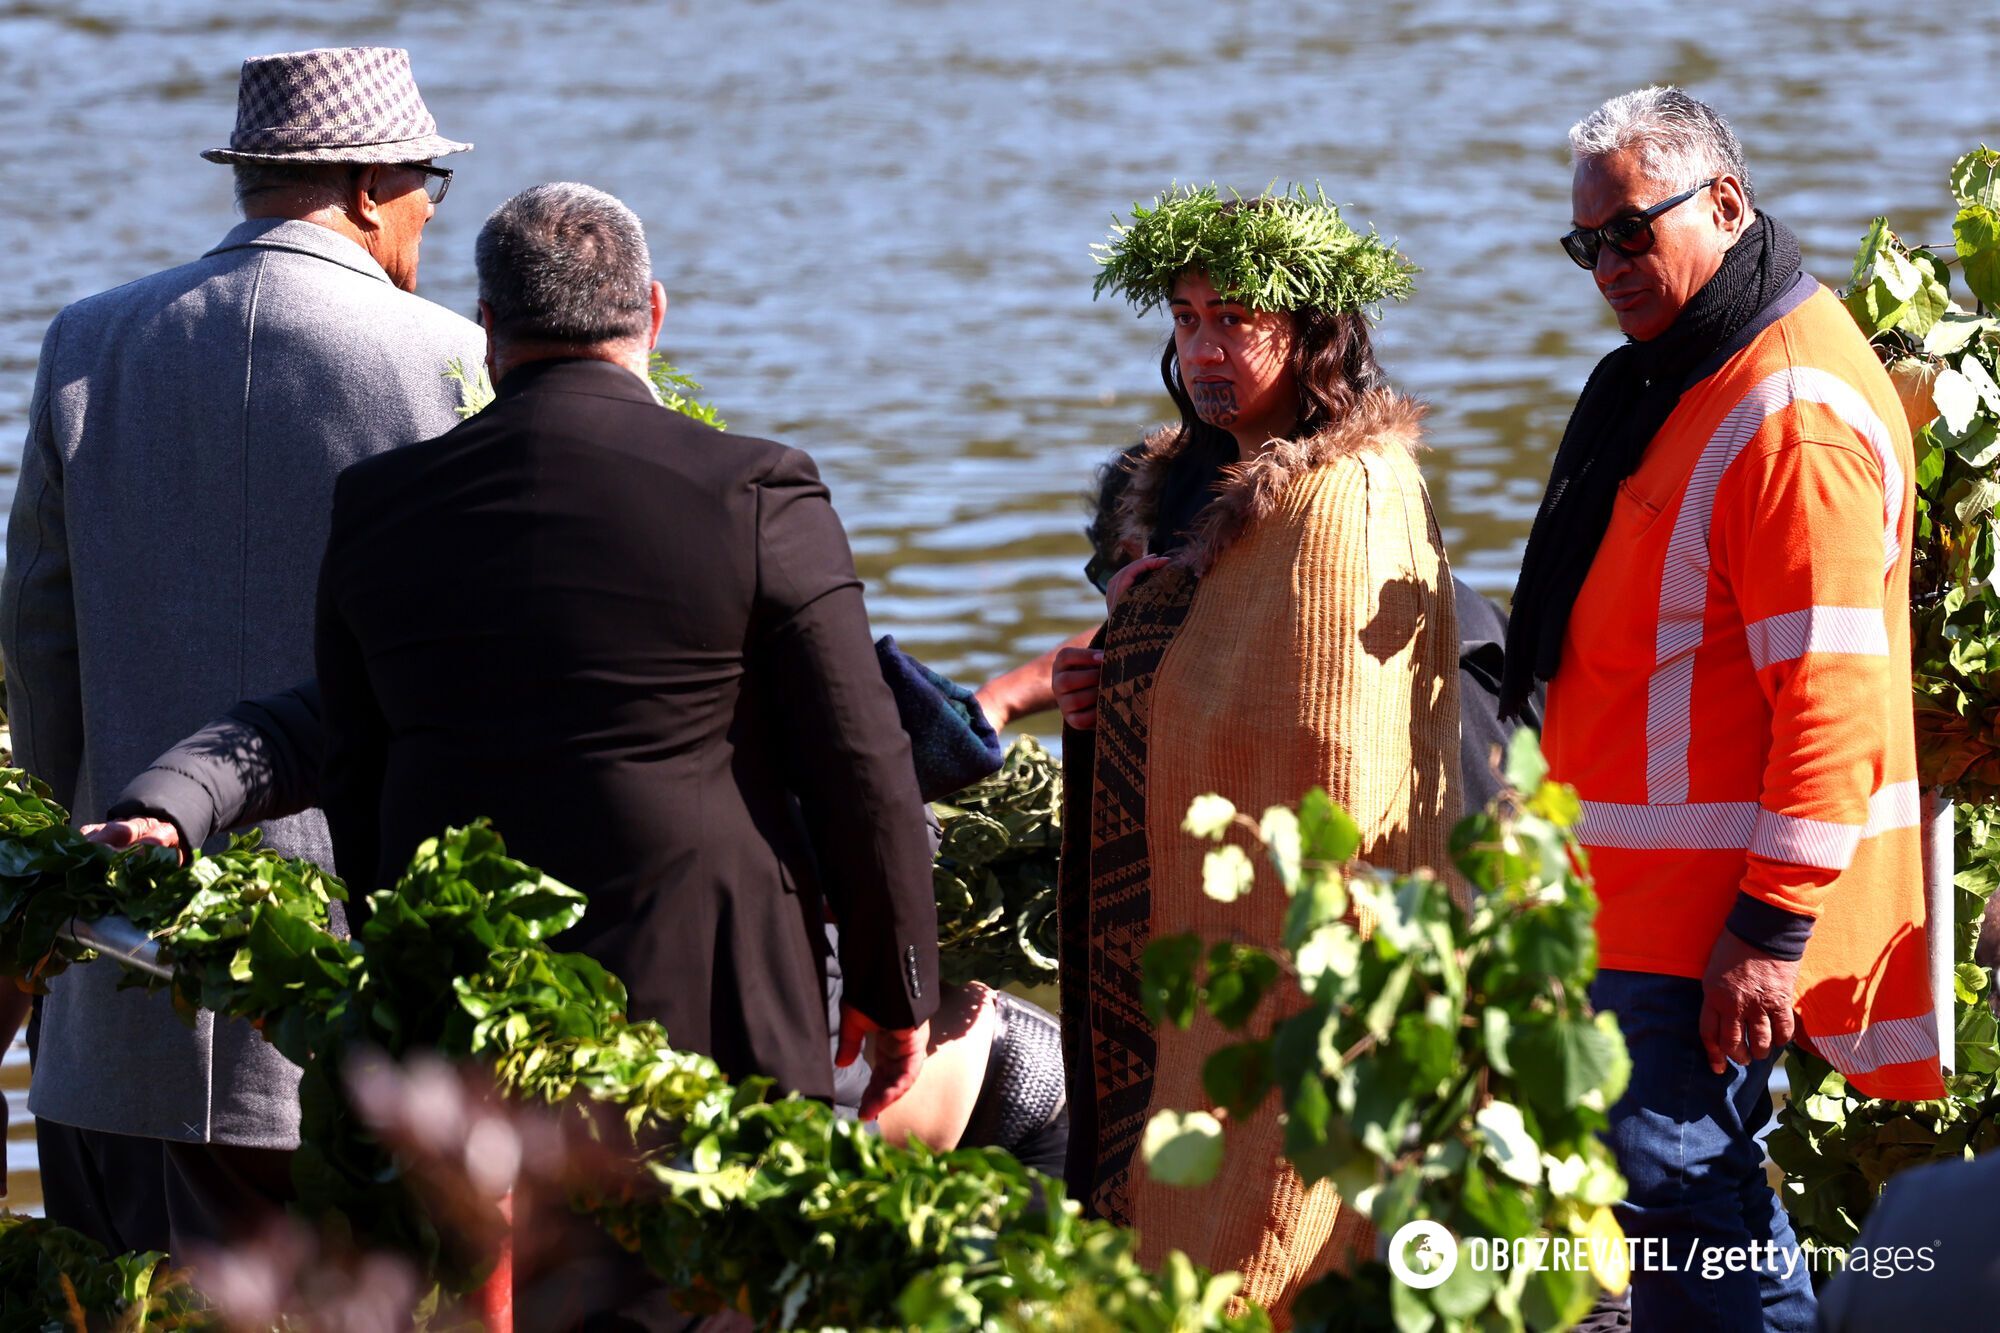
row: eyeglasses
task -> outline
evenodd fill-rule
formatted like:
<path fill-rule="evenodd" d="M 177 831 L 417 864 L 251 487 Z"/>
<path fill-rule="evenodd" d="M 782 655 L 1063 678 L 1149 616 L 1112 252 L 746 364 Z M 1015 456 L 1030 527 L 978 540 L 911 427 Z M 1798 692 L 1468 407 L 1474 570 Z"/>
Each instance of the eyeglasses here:
<path fill-rule="evenodd" d="M 1574 229 L 1560 238 L 1561 245 L 1570 258 L 1582 269 L 1594 270 L 1603 245 L 1622 255 L 1633 259 L 1648 252 L 1654 244 L 1653 220 L 1717 183 L 1720 178 L 1710 179 L 1639 212 L 1618 217 L 1598 227 Z"/>
<path fill-rule="evenodd" d="M 423 187 L 433 208 L 441 203 L 448 191 L 453 174 L 452 169 L 439 167 L 423 162 L 408 162 L 392 164 L 402 169 L 420 173 L 427 177 Z M 358 180 L 361 174 L 368 169 L 367 163 L 354 166 L 352 178 Z"/>
<path fill-rule="evenodd" d="M 447 193 L 453 176 L 453 169 L 434 166 L 428 163 L 405 163 L 401 165 L 407 169 L 424 174 L 427 178 L 424 187 L 433 207 L 440 204 Z"/>

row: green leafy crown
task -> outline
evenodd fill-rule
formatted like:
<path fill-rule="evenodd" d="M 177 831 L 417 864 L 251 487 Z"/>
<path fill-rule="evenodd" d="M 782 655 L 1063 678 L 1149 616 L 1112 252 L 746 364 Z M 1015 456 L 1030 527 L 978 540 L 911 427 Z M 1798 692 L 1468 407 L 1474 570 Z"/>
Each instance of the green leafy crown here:
<path fill-rule="evenodd" d="M 1224 298 L 1240 301 L 1255 310 L 1361 312 L 1378 319 L 1382 301 L 1408 297 L 1416 268 L 1371 228 L 1366 235 L 1354 230 L 1316 182 L 1310 189 L 1296 184 L 1246 200 L 1233 192 L 1225 199 L 1216 186 L 1173 186 L 1149 207 L 1134 203 L 1129 224 L 1115 218 L 1109 239 L 1092 247 L 1100 268 L 1092 295 L 1122 294 L 1143 314 L 1167 302 L 1175 279 L 1188 270 L 1203 271 Z"/>

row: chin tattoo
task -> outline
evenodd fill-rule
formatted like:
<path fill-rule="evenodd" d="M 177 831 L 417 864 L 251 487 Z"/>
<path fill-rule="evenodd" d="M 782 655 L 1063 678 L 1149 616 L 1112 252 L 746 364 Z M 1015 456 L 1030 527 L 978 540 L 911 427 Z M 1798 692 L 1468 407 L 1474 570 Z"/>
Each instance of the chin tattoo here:
<path fill-rule="evenodd" d="M 1196 384 L 1189 386 L 1190 397 L 1197 415 L 1207 423 L 1220 428 L 1227 428 L 1240 416 L 1240 410 L 1234 385 L 1226 384 L 1207 385 Z"/>

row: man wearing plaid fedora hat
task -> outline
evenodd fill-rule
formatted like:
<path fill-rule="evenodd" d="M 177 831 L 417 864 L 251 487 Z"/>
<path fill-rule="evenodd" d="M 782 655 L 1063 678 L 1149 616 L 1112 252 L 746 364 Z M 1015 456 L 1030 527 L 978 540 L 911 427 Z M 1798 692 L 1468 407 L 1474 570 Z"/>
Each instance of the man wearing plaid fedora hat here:
<path fill-rule="evenodd" d="M 164 748 L 231 703 L 312 675 L 314 587 L 337 474 L 352 461 L 448 431 L 458 399 L 441 374 L 450 359 L 477 366 L 485 344 L 478 325 L 414 295 L 421 235 L 451 176 L 433 161 L 471 146 L 439 136 L 402 50 L 362 47 L 259 56 L 242 64 L 237 124 L 228 145 L 201 155 L 233 166 L 243 221 L 201 259 L 72 304 L 57 316 L 43 342 L 0 589 L 0 628 L 16 754 L 79 819 L 102 819 L 115 792 Z M 48 1215 L 121 1252 L 227 1239 L 287 1194 L 289 1150 L 298 1144 L 297 1072 L 246 1026 L 202 1014 L 191 1029 L 160 995 L 116 990 L 116 969 L 82 967 L 57 978 L 43 1004 L 31 1094 Z M 317 811 L 264 825 L 266 845 L 331 865 L 327 827 Z"/>

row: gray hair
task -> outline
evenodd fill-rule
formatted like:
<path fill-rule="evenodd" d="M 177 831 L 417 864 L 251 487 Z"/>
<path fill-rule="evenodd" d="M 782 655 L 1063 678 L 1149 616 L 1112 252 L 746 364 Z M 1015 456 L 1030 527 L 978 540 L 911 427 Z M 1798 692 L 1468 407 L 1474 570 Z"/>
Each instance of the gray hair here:
<path fill-rule="evenodd" d="M 355 164 L 308 162 L 241 162 L 233 164 L 234 194 L 239 211 L 244 210 L 253 196 L 283 191 L 307 209 L 337 206 L 345 201 L 349 185 L 357 168 Z"/>
<path fill-rule="evenodd" d="M 1645 173 L 1675 190 L 1692 186 L 1709 177 L 1729 175 L 1741 182 L 1747 201 L 1754 207 L 1754 190 L 1740 143 L 1727 121 L 1713 109 L 1675 86 L 1652 86 L 1610 99 L 1571 128 L 1568 137 L 1576 164 L 1634 150 Z"/>
<path fill-rule="evenodd" d="M 651 262 L 639 218 L 614 196 L 586 185 L 564 182 L 538 185 L 507 199 L 485 221 L 474 245 L 480 297 L 491 309 L 496 335 L 503 338 L 582 344 L 622 341 L 644 336 L 650 329 Z"/>

